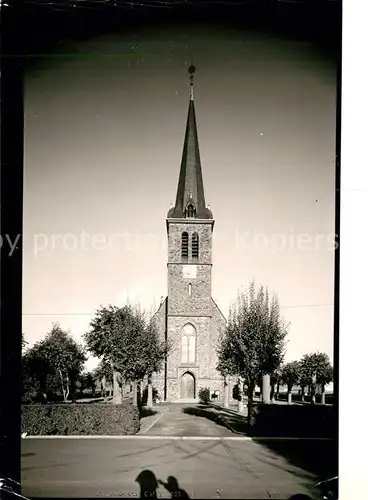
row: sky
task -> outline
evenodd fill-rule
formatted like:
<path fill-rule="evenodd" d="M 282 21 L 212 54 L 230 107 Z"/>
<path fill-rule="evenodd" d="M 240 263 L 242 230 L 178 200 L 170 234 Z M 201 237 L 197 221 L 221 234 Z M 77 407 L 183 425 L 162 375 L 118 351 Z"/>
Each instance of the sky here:
<path fill-rule="evenodd" d="M 212 294 L 225 316 L 240 287 L 247 287 L 251 279 L 277 293 L 284 318 L 290 323 L 286 360 L 299 359 L 304 353 L 322 351 L 333 357 L 335 170 L 336 72 L 333 62 L 310 43 L 290 40 L 219 26 L 201 24 L 138 30 L 132 34 L 116 33 L 78 42 L 62 41 L 53 55 L 41 58 L 25 75 L 25 143 L 23 331 L 30 345 L 44 337 L 56 321 L 79 341 L 98 307 L 109 304 L 122 305 L 128 300 L 152 311 L 167 292 L 167 263 L 166 213 L 175 200 L 188 107 L 189 87 L 187 69 L 192 59 L 197 68 L 194 94 L 205 195 L 215 219 Z M 90 359 L 88 367 L 95 367 L 96 360 Z"/>

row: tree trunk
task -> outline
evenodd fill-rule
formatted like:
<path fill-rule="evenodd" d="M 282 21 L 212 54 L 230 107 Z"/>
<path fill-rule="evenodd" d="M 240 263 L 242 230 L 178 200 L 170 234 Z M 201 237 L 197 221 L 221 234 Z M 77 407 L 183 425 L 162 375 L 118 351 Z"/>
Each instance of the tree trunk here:
<path fill-rule="evenodd" d="M 141 407 L 142 405 L 142 382 L 141 380 L 137 382 L 137 398 L 138 406 Z"/>
<path fill-rule="evenodd" d="M 103 376 L 101 382 L 101 395 L 105 400 L 106 398 L 106 378 L 107 377 Z"/>
<path fill-rule="evenodd" d="M 315 385 L 312 385 L 311 390 L 311 404 L 316 404 L 316 390 Z"/>
<path fill-rule="evenodd" d="M 242 414 L 243 412 L 244 414 L 244 394 L 243 396 L 244 390 L 244 383 L 240 377 L 238 380 L 239 399 L 238 402 L 238 413 Z"/>
<path fill-rule="evenodd" d="M 270 399 L 272 404 L 276 403 L 275 402 L 275 385 L 277 384 L 273 383 L 272 383 L 270 387 Z"/>
<path fill-rule="evenodd" d="M 325 401 L 325 387 L 323 384 L 321 387 L 321 404 L 325 405 L 326 404 Z"/>
<path fill-rule="evenodd" d="M 121 404 L 122 401 L 120 388 L 119 387 L 118 378 L 118 374 L 114 369 L 113 376 L 113 404 L 118 405 L 116 404 Z"/>
<path fill-rule="evenodd" d="M 149 408 L 153 408 L 153 404 L 152 383 L 152 376 L 150 375 L 148 375 L 148 390 L 147 403 L 147 407 Z"/>
<path fill-rule="evenodd" d="M 121 400 L 123 400 L 125 396 L 126 392 L 126 380 L 121 377 L 121 388 L 119 384 L 120 392 L 120 396 Z"/>
<path fill-rule="evenodd" d="M 238 401 L 238 412 L 239 414 L 243 414 L 244 412 L 244 405 L 243 400 L 241 396 L 239 396 L 241 398 Z"/>
<path fill-rule="evenodd" d="M 249 384 L 247 390 L 248 401 L 247 402 L 247 408 L 248 412 L 247 419 L 248 425 L 253 426 L 254 422 L 255 413 L 254 402 L 254 384 Z"/>
<path fill-rule="evenodd" d="M 279 397 L 280 383 L 278 380 L 276 387 L 276 398 L 278 401 Z"/>
<path fill-rule="evenodd" d="M 292 404 L 292 394 L 291 389 L 288 388 L 287 395 L 287 403 L 288 405 Z"/>
<path fill-rule="evenodd" d="M 229 407 L 229 377 L 227 376 L 225 376 L 224 381 L 224 407 L 227 408 Z"/>
<path fill-rule="evenodd" d="M 61 383 L 61 385 L 63 396 L 64 403 L 66 400 L 66 395 L 64 385 L 63 377 L 61 369 L 58 370 L 59 372 Z"/>
<path fill-rule="evenodd" d="M 304 403 L 305 401 L 305 387 L 303 386 L 301 386 L 301 402 Z"/>
<path fill-rule="evenodd" d="M 264 404 L 270 404 L 270 375 L 268 374 L 264 374 L 262 378 L 262 400 Z"/>
<path fill-rule="evenodd" d="M 66 375 L 66 393 L 65 400 L 67 400 L 70 392 L 70 382 L 69 377 L 70 376 Z"/>
<path fill-rule="evenodd" d="M 133 381 L 133 405 L 137 407 L 138 405 L 138 386 L 137 381 Z"/>

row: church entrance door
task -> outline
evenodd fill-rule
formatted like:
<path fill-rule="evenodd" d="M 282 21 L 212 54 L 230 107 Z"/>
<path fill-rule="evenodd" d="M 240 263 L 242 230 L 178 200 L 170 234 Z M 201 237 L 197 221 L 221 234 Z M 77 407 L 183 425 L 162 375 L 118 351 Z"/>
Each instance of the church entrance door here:
<path fill-rule="evenodd" d="M 188 372 L 187 372 L 183 374 L 181 381 L 181 399 L 194 399 L 195 397 L 195 379 L 192 373 Z"/>

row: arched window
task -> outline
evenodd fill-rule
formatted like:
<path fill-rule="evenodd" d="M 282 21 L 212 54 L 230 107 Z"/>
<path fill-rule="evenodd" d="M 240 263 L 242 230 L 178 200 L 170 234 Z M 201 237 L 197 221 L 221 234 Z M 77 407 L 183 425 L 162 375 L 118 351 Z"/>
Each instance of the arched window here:
<path fill-rule="evenodd" d="M 183 327 L 182 334 L 182 344 L 181 359 L 182 363 L 194 363 L 195 361 L 196 337 L 196 333 L 195 329 L 192 324 L 188 324 Z"/>
<path fill-rule="evenodd" d="M 192 258 L 194 259 L 198 259 L 199 255 L 199 240 L 198 233 L 194 232 L 192 236 Z"/>
<path fill-rule="evenodd" d="M 188 234 L 187 232 L 183 232 L 182 235 L 181 250 L 181 254 L 183 259 L 187 259 L 188 257 L 188 245 L 189 239 Z"/>
<path fill-rule="evenodd" d="M 186 217 L 189 218 L 194 218 L 195 216 L 195 208 L 193 204 L 191 203 L 187 205 L 186 212 Z"/>

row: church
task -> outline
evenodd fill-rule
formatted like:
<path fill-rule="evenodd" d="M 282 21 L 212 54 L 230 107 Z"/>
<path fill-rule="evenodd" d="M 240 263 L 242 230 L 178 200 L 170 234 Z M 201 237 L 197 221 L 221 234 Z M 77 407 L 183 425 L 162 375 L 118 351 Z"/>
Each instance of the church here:
<path fill-rule="evenodd" d="M 189 107 L 175 205 L 167 213 L 166 224 L 168 239 L 168 257 L 167 264 L 168 292 L 154 317 L 161 338 L 167 340 L 171 348 L 163 371 L 154 377 L 153 384 L 161 401 L 197 401 L 200 388 L 206 388 L 219 399 L 223 399 L 224 379 L 217 370 L 217 343 L 221 332 L 226 327 L 226 320 L 211 295 L 212 269 L 212 245 L 215 220 L 205 201 L 193 92 L 193 80 L 195 69 L 193 65 L 189 68 L 190 80 L 190 90 Z"/>

